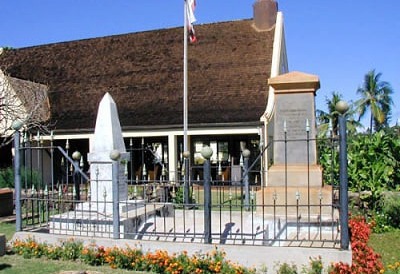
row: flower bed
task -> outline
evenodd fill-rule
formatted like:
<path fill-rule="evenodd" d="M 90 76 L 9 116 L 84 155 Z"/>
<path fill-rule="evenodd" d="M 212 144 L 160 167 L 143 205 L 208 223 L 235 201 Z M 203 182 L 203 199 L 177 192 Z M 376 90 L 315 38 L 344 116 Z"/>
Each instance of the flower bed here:
<path fill-rule="evenodd" d="M 16 240 L 11 243 L 11 248 L 13 252 L 26 258 L 30 258 L 34 257 L 38 258 L 43 257 L 54 260 L 78 260 L 90 265 L 108 265 L 113 268 L 141 271 L 149 271 L 157 273 L 228 273 L 241 273 L 245 274 L 249 273 L 260 273 L 253 269 L 237 265 L 225 259 L 225 254 L 223 251 L 216 249 L 209 253 L 205 254 L 195 254 L 190 256 L 185 252 L 177 254 L 170 254 L 166 251 L 159 250 L 154 252 L 144 252 L 140 249 L 127 246 L 126 248 L 112 247 L 107 248 L 95 245 L 85 246 L 81 243 L 72 239 L 64 242 L 60 245 L 49 245 L 45 243 L 37 243 L 32 237 L 25 240 Z M 332 274 L 373 273 L 377 273 L 400 274 L 400 262 L 390 265 L 385 270 L 379 254 L 375 253 L 368 244 L 371 231 L 370 225 L 366 223 L 365 219 L 360 217 L 352 217 L 349 222 L 351 240 L 352 256 L 352 264 L 341 263 L 333 264 L 328 271 Z M 302 273 L 323 273 L 321 258 L 310 258 L 310 266 L 303 266 Z M 298 273 L 298 266 L 286 264 L 279 264 L 275 266 L 277 273 Z M 272 266 L 265 266 L 265 274 L 267 268 Z"/>
<path fill-rule="evenodd" d="M 178 254 L 168 254 L 168 252 L 159 250 L 153 253 L 143 253 L 142 250 L 128 247 L 124 249 L 116 247 L 110 248 L 99 247 L 95 245 L 84 247 L 82 243 L 72 240 L 64 242 L 59 246 L 37 243 L 34 239 L 30 238 L 24 241 L 16 240 L 11 243 L 11 247 L 13 252 L 27 258 L 38 258 L 43 257 L 54 260 L 60 259 L 67 260 L 79 260 L 90 265 L 109 265 L 113 268 L 141 271 L 149 271 L 157 273 L 175 274 L 184 273 L 216 273 L 239 274 L 246 274 L 255 273 L 255 270 L 243 267 L 233 263 L 225 259 L 225 253 L 216 249 L 213 252 L 205 254 L 197 254 L 190 256 L 185 252 Z"/>
<path fill-rule="evenodd" d="M 363 217 L 354 217 L 349 220 L 352 255 L 352 264 L 350 265 L 346 263 L 338 263 L 334 265 L 330 273 L 333 274 L 350 274 L 363 273 L 367 274 L 382 273 L 384 271 L 382 262 L 379 254 L 375 253 L 372 248 L 368 245 L 368 241 L 371 233 L 371 229 Z"/>

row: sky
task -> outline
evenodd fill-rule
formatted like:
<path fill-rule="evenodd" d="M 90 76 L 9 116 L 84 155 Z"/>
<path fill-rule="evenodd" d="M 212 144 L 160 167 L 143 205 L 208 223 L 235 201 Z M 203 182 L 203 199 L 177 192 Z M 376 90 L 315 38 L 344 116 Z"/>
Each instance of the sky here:
<path fill-rule="evenodd" d="M 343 99 L 354 102 L 361 97 L 355 92 L 362 85 L 365 74 L 371 70 L 382 73 L 381 80 L 389 82 L 394 90 L 393 97 L 394 103 L 391 124 L 395 124 L 400 117 L 400 0 L 309 0 L 305 1 L 295 0 L 278 0 L 279 11 L 283 13 L 289 67 L 289 71 L 301 71 L 319 76 L 321 85 L 316 97 L 316 108 L 326 110 L 325 100 L 335 91 L 343 95 Z M 18 48 L 119 34 L 183 26 L 183 0 L 50 0 L 0 0 L 1 19 L 0 36 L 0 46 Z M 197 20 L 196 24 L 200 24 L 253 18 L 253 0 L 198 0 L 195 13 Z"/>

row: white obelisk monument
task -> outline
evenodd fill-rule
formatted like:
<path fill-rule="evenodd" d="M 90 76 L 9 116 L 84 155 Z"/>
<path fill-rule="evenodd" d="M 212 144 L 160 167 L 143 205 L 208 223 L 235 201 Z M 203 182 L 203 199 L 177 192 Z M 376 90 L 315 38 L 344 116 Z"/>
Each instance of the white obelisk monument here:
<path fill-rule="evenodd" d="M 123 162 L 129 160 L 129 154 L 126 150 L 123 138 L 116 104 L 110 94 L 106 92 L 99 105 L 95 128 L 94 136 L 90 144 L 90 151 L 88 155 L 88 160 L 90 164 L 90 182 L 91 202 L 93 205 L 97 204 L 99 212 L 103 206 L 105 212 L 112 213 L 112 203 L 114 199 L 112 189 L 112 161 L 110 158 L 110 152 L 117 149 L 121 154 L 118 179 L 119 177 L 119 201 L 126 201 L 128 198 L 127 183 L 127 179 L 124 173 L 125 167 Z"/>

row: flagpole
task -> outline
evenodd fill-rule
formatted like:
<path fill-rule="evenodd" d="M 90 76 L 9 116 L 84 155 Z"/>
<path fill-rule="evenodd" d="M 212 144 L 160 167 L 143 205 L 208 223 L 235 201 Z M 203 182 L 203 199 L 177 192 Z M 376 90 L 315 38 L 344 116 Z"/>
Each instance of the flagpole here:
<path fill-rule="evenodd" d="M 184 83 L 183 84 L 184 88 L 183 93 L 183 128 L 184 134 L 183 143 L 184 143 L 183 147 L 183 151 L 186 152 L 187 150 L 187 143 L 188 139 L 187 135 L 188 125 L 188 100 L 187 96 L 188 90 L 188 73 L 187 68 L 188 64 L 187 55 L 188 41 L 187 20 L 187 2 L 188 1 L 184 0 L 184 61 L 184 74 L 183 79 Z"/>
<path fill-rule="evenodd" d="M 188 21 L 187 14 L 187 0 L 184 0 L 184 56 L 183 60 L 184 64 L 183 81 L 184 81 L 183 86 L 184 86 L 183 97 L 183 153 L 185 156 L 188 151 L 188 132 L 187 134 L 188 128 L 188 59 L 187 61 L 188 40 L 187 19 Z M 189 204 L 189 189 L 188 176 L 189 172 L 188 167 L 188 159 L 186 155 L 183 160 L 184 172 L 185 170 L 184 177 L 184 200 L 185 204 Z"/>

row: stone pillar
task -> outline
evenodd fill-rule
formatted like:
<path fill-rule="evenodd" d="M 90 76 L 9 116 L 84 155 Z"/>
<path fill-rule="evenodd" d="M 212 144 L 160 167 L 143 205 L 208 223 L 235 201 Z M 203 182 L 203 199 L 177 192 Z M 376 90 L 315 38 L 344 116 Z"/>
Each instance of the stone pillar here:
<path fill-rule="evenodd" d="M 275 111 L 273 125 L 274 125 L 273 166 L 269 169 L 268 180 L 268 186 L 284 186 L 287 182 L 287 186 L 322 186 L 322 169 L 317 164 L 316 139 L 315 95 L 320 86 L 319 80 L 317 76 L 298 72 L 292 72 L 269 79 L 268 83 L 275 89 Z"/>

